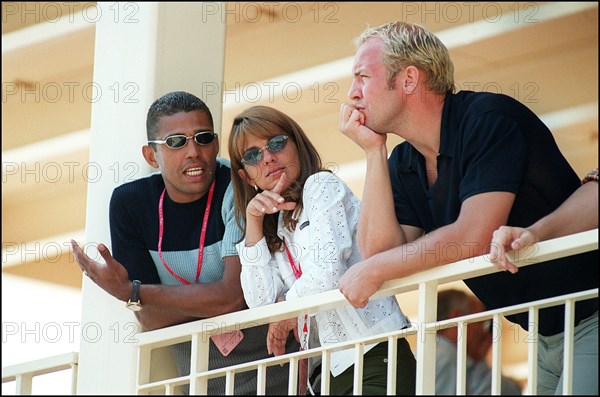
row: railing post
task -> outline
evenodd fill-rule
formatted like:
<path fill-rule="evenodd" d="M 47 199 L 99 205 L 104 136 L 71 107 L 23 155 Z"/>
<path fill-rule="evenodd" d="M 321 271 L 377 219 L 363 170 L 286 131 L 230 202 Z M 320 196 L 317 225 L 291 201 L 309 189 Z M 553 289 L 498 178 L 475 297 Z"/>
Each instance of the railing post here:
<path fill-rule="evenodd" d="M 330 372 L 331 352 L 327 350 L 322 353 L 321 369 L 322 373 L 321 380 L 321 395 L 329 395 L 330 389 Z"/>
<path fill-rule="evenodd" d="M 150 348 L 144 347 L 137 349 L 137 357 L 136 355 L 138 366 L 137 364 L 136 379 L 136 391 L 135 389 L 136 394 L 139 394 L 137 388 L 140 384 L 144 384 L 149 382 L 151 378 L 151 357 L 152 352 Z"/>
<path fill-rule="evenodd" d="M 234 395 L 235 391 L 235 372 L 233 371 L 228 371 L 226 375 L 225 386 L 225 395 Z"/>
<path fill-rule="evenodd" d="M 76 395 L 77 393 L 77 388 L 78 368 L 78 363 L 72 363 L 71 366 L 71 395 Z"/>
<path fill-rule="evenodd" d="M 18 395 L 32 395 L 32 383 L 33 373 L 25 373 L 16 376 L 16 391 Z"/>
<path fill-rule="evenodd" d="M 387 395 L 396 395 L 396 387 L 397 381 L 396 377 L 397 365 L 397 351 L 398 339 L 394 337 L 388 337 L 388 357 L 387 380 Z"/>
<path fill-rule="evenodd" d="M 502 318 L 500 314 L 495 314 L 492 319 L 492 355 L 493 359 L 492 368 L 492 381 L 491 388 L 492 386 L 491 395 L 498 395 L 502 394 L 501 386 L 502 374 L 501 370 L 502 366 L 502 347 L 503 343 L 502 336 Z"/>
<path fill-rule="evenodd" d="M 436 345 L 435 330 L 431 331 L 427 331 L 427 324 L 432 323 L 436 321 L 437 304 L 437 288 L 438 284 L 437 280 L 419 283 L 418 325 L 417 338 L 417 354 L 416 395 L 422 395 L 424 394 L 431 395 L 435 393 L 435 353 Z"/>
<path fill-rule="evenodd" d="M 353 391 L 353 395 L 362 395 L 363 366 L 364 362 L 363 360 L 364 350 L 364 346 L 361 342 L 355 345 L 355 349 L 354 354 L 355 359 L 354 364 L 354 374 Z"/>
<path fill-rule="evenodd" d="M 562 395 L 572 395 L 573 372 L 574 366 L 573 367 L 574 336 L 575 300 L 570 299 L 565 302 L 564 333 L 564 339 L 563 344 L 564 348 L 563 353 L 563 385 Z"/>
<path fill-rule="evenodd" d="M 538 330 L 537 326 L 539 322 L 539 311 L 537 307 L 530 307 L 528 314 L 528 324 L 529 324 L 527 337 L 528 345 L 528 381 L 527 383 L 526 394 L 531 395 L 537 395 L 537 384 L 538 342 Z"/>
<path fill-rule="evenodd" d="M 466 381 L 467 353 L 468 331 L 468 325 L 463 321 L 458 321 L 457 326 L 456 324 L 458 337 L 457 346 L 456 381 L 456 395 L 463 395 L 467 394 Z"/>
<path fill-rule="evenodd" d="M 190 387 L 189 391 L 190 395 L 206 395 L 208 390 L 208 378 L 197 379 L 197 373 L 208 371 L 209 351 L 209 336 L 204 333 L 197 333 L 192 335 L 191 348 L 190 379 Z"/>
<path fill-rule="evenodd" d="M 265 365 L 259 365 L 257 369 L 257 395 L 266 395 L 266 384 L 267 380 L 266 375 L 266 369 L 267 369 Z"/>

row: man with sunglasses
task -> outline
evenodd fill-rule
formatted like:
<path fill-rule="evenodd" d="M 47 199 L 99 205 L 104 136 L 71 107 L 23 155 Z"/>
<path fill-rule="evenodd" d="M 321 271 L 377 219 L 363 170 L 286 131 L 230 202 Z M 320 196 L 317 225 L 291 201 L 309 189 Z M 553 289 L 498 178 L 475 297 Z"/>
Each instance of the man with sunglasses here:
<path fill-rule="evenodd" d="M 142 147 L 144 159 L 160 172 L 119 186 L 114 190 L 110 203 L 110 223 L 113 257 L 102 243 L 98 248 L 107 265 L 101 265 L 88 257 L 73 240 L 72 244 L 75 257 L 85 274 L 107 292 L 126 303 L 146 331 L 245 309 L 246 307 L 240 282 L 241 267 L 235 246 L 242 236 L 234 218 L 230 168 L 227 160 L 217 158 L 220 143 L 214 129 L 211 112 L 202 100 L 187 92 L 172 92 L 161 97 L 152 104 L 147 115 L 148 144 Z M 236 331 L 213 337 L 210 344 L 209 368 L 217 368 L 268 357 L 266 342 L 268 325 Z M 281 366 L 270 366 L 267 371 L 267 394 L 287 394 L 288 364 Z M 190 367 L 191 342 L 173 345 L 173 353 L 180 375 L 189 375 Z M 235 394 L 256 394 L 256 372 L 248 371 L 235 375 Z M 224 377 L 209 380 L 208 394 L 223 394 L 225 389 Z M 287 352 L 297 351 L 299 347 L 292 334 L 287 342 Z"/>

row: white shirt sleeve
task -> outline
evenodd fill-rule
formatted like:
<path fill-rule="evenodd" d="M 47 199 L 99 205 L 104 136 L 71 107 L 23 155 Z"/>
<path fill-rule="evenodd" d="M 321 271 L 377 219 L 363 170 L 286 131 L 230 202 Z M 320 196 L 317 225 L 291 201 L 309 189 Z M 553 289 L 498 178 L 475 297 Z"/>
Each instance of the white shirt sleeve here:
<path fill-rule="evenodd" d="M 269 251 L 265 238 L 263 237 L 259 242 L 250 247 L 246 247 L 245 239 L 236 245 L 241 263 L 242 267 L 241 272 L 241 284 L 246 302 L 249 308 L 275 303 L 278 296 L 282 295 L 285 290 L 283 279 L 274 256 Z"/>
<path fill-rule="evenodd" d="M 300 259 L 302 275 L 291 287 L 287 293 L 286 300 L 291 300 L 296 298 L 334 289 L 339 287 L 339 280 L 348 267 L 348 261 L 353 251 L 353 235 L 356 231 L 360 206 L 360 202 L 348 187 L 334 173 L 320 172 L 309 177 L 305 184 L 303 194 L 303 210 L 308 220 L 307 226 L 301 229 L 299 224 L 294 232 L 295 241 L 307 239 L 297 237 L 301 233 L 308 233 L 308 246 Z"/>

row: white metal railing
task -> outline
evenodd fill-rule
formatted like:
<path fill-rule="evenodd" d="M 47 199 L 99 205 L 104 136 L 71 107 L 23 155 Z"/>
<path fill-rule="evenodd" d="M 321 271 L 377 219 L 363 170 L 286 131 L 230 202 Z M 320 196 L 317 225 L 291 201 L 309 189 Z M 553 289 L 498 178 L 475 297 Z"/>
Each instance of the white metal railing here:
<path fill-rule="evenodd" d="M 499 271 L 489 263 L 488 255 L 484 255 L 435 268 L 407 277 L 386 282 L 372 299 L 418 290 L 419 298 L 417 322 L 410 328 L 376 336 L 261 360 L 212 370 L 208 370 L 208 355 L 209 337 L 215 334 L 240 329 L 343 306 L 348 304 L 338 289 L 288 302 L 283 302 L 144 333 L 138 335 L 138 376 L 136 380 L 136 390 L 141 394 L 160 392 L 171 395 L 177 385 L 189 384 L 191 394 L 206 394 L 208 379 L 225 376 L 226 382 L 226 394 L 234 394 L 233 384 L 236 373 L 257 369 L 258 394 L 264 394 L 266 382 L 266 367 L 289 362 L 290 376 L 289 394 L 294 394 L 299 359 L 321 355 L 322 363 L 321 394 L 329 394 L 329 365 L 331 352 L 354 347 L 356 356 L 354 394 L 361 394 L 362 350 L 364 345 L 375 342 L 388 341 L 389 354 L 394 354 L 397 338 L 417 334 L 417 394 L 433 394 L 435 390 L 435 331 L 441 328 L 457 325 L 461 327 L 469 323 L 493 319 L 494 331 L 492 393 L 500 394 L 500 333 L 502 316 L 529 311 L 531 323 L 537 324 L 538 309 L 565 303 L 565 371 L 572 371 L 572 337 L 574 306 L 575 301 L 598 297 L 598 289 L 487 311 L 436 323 L 437 291 L 439 285 L 460 280 L 493 273 Z M 598 229 L 576 234 L 540 243 L 532 247 L 511 254 L 515 262 L 522 266 L 536 265 L 549 260 L 598 249 Z M 151 350 L 191 340 L 190 375 L 156 381 L 150 381 L 150 356 Z M 537 352 L 535 343 L 530 343 L 528 355 L 528 392 L 535 395 L 537 380 Z M 466 360 L 464 346 L 459 345 L 459 368 L 457 388 L 464 393 L 465 387 L 464 371 Z M 395 394 L 395 360 L 388 359 L 388 393 Z M 565 378 L 563 393 L 570 394 L 572 380 L 570 372 Z M 537 340 L 537 327 L 531 327 L 529 331 L 533 338 Z"/>
<path fill-rule="evenodd" d="M 466 324 L 492 319 L 493 335 L 492 384 L 492 394 L 501 394 L 500 386 L 501 372 L 501 356 L 500 351 L 502 347 L 502 317 L 527 311 L 529 312 L 528 342 L 537 342 L 537 321 L 539 309 L 565 303 L 565 329 L 569 330 L 565 334 L 564 372 L 563 395 L 571 394 L 572 356 L 573 342 L 572 338 L 574 319 L 574 306 L 576 301 L 590 299 L 598 296 L 598 288 L 579 292 L 493 310 L 489 310 L 482 312 L 431 323 L 425 325 L 426 330 L 432 333 L 453 326 L 458 326 L 462 335 L 466 334 Z M 466 381 L 465 377 L 466 359 L 466 338 L 460 338 L 457 342 L 458 361 L 457 370 L 457 395 L 466 394 Z M 526 395 L 536 395 L 537 375 L 536 367 L 537 361 L 537 343 L 528 343 L 528 364 L 530 368 L 528 376 Z"/>
<path fill-rule="evenodd" d="M 59 355 L 6 367 L 2 367 L 2 383 L 16 381 L 16 395 L 32 395 L 33 377 L 65 370 L 71 370 L 71 394 L 76 394 L 78 359 L 78 352 L 73 352 L 65 354 Z"/>
<path fill-rule="evenodd" d="M 234 374 L 250 370 L 257 370 L 257 394 L 264 394 L 267 366 L 289 363 L 290 375 L 289 394 L 295 394 L 299 359 L 321 355 L 322 363 L 321 393 L 329 394 L 329 366 L 331 352 L 354 347 L 357 365 L 355 365 L 355 394 L 360 394 L 361 385 L 358 381 L 362 372 L 362 347 L 368 343 L 388 341 L 388 357 L 393 358 L 397 339 L 417 334 L 417 394 L 433 394 L 435 390 L 435 334 L 437 330 L 455 325 L 463 327 L 470 323 L 492 319 L 493 327 L 492 394 L 500 394 L 501 341 L 500 337 L 502 316 L 528 311 L 530 327 L 527 334 L 536 341 L 539 308 L 565 303 L 565 343 L 564 366 L 566 375 L 562 394 L 570 394 L 572 386 L 572 338 L 574 305 L 576 301 L 598 296 L 598 289 L 492 310 L 442 321 L 436 323 L 437 290 L 439 285 L 464 279 L 497 272 L 485 255 L 432 269 L 401 279 L 385 282 L 372 299 L 418 290 L 419 297 L 417 320 L 411 328 L 362 339 L 208 371 L 208 356 L 209 336 L 223 332 L 240 329 L 346 305 L 347 301 L 337 289 L 298 300 L 279 303 L 138 334 L 137 379 L 132 380 L 139 394 L 160 393 L 173 394 L 177 386 L 189 384 L 191 394 L 206 394 L 208 378 L 226 376 L 226 394 L 233 394 Z M 598 248 L 598 229 L 576 234 L 540 243 L 530 248 L 509 254 L 520 267 L 539 264 L 543 266 L 542 262 L 593 250 Z M 2 368 L 2 383 L 16 381 L 18 394 L 31 394 L 33 377 L 72 368 L 71 391 L 76 394 L 78 356 L 76 352 Z M 191 370 L 188 376 L 151 381 L 151 352 L 155 349 L 187 341 L 192 342 Z M 527 394 L 535 394 L 537 382 L 537 343 L 528 343 L 528 379 Z M 465 392 L 465 338 L 458 345 L 457 392 Z M 388 359 L 388 394 L 395 394 L 395 360 Z"/>

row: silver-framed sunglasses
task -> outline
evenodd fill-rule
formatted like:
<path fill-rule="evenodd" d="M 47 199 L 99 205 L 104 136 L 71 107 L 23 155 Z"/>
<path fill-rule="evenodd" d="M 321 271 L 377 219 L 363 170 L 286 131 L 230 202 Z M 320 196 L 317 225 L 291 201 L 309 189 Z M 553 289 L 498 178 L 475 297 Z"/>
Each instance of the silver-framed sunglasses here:
<path fill-rule="evenodd" d="M 183 134 L 175 134 L 167 137 L 163 140 L 156 140 L 148 141 L 148 144 L 164 144 L 171 149 L 179 149 L 185 147 L 189 139 L 193 139 L 198 145 L 208 145 L 212 143 L 217 135 L 217 133 L 210 131 L 198 131 L 192 136 L 187 136 Z"/>
<path fill-rule="evenodd" d="M 261 148 L 251 148 L 245 151 L 241 159 L 242 163 L 249 166 L 253 166 L 257 164 L 262 160 L 263 156 L 263 150 L 266 149 L 272 153 L 276 153 L 282 151 L 286 147 L 289 137 L 285 135 L 277 135 L 268 140 L 265 147 Z"/>

